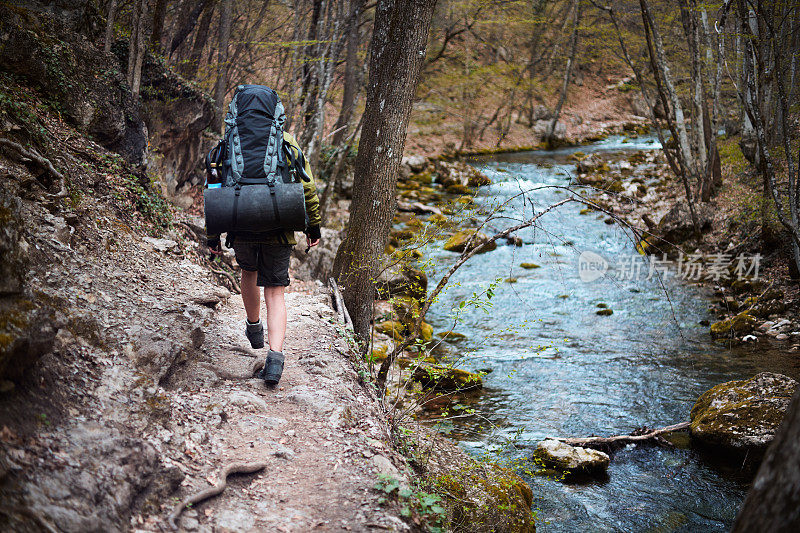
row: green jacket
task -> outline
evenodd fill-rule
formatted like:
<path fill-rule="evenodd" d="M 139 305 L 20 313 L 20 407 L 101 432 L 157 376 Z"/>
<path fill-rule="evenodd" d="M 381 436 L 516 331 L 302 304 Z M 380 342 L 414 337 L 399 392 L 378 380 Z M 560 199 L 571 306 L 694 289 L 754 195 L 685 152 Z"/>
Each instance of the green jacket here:
<path fill-rule="evenodd" d="M 313 175 L 308 160 L 303 156 L 305 163 L 304 170 L 310 181 L 301 180 L 304 188 L 306 213 L 308 218 L 308 226 L 306 233 L 313 238 L 319 238 L 321 221 L 320 210 L 320 204 Z M 285 244 L 296 245 L 295 231 L 287 231 L 283 235 L 274 233 L 238 235 L 235 237 L 236 242 L 267 244 Z M 302 152 L 295 138 L 289 132 L 284 132 L 284 140 L 291 148 L 298 160 Z M 208 235 L 209 243 L 219 239 L 219 235 Z"/>

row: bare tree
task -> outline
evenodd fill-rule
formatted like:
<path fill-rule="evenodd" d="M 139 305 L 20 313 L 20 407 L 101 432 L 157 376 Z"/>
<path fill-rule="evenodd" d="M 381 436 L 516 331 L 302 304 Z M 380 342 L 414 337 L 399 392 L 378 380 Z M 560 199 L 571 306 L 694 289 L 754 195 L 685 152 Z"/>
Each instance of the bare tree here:
<path fill-rule="evenodd" d="M 217 62 L 217 74 L 214 93 L 214 98 L 218 115 L 217 127 L 222 129 L 224 121 L 224 112 L 223 114 L 224 101 L 227 89 L 228 65 L 228 52 L 231 30 L 232 4 L 234 0 L 221 0 L 221 10 L 220 23 L 218 37 Z"/>
<path fill-rule="evenodd" d="M 555 129 L 559 119 L 562 108 L 566 99 L 569 84 L 576 52 L 581 13 L 581 0 L 574 0 L 573 5 L 573 28 L 570 39 L 570 51 L 567 59 L 560 96 L 556 106 L 554 110 L 552 119 L 546 131 L 544 138 L 545 143 L 549 146 L 553 146 Z"/>
<path fill-rule="evenodd" d="M 362 341 L 367 340 L 374 299 L 374 279 L 379 259 L 383 253 L 390 226 L 396 207 L 397 172 L 405 142 L 409 117 L 421 67 L 424 60 L 426 43 L 435 0 L 378 0 L 371 47 L 369 80 L 362 132 L 355 164 L 354 191 L 347 234 L 336 255 L 333 272 L 344 289 L 344 297 L 353 320 L 355 332 Z"/>
<path fill-rule="evenodd" d="M 360 40 L 360 21 L 364 6 L 366 0 L 350 0 L 350 11 L 347 23 L 346 40 L 347 38 L 344 78 L 344 83 L 342 101 L 339 114 L 335 123 L 332 144 L 336 146 L 340 145 L 347 135 L 357 97 L 361 83 L 360 74 L 363 67 L 359 64 L 358 55 Z"/>
<path fill-rule="evenodd" d="M 110 0 L 108 10 L 105 33 L 104 50 L 108 54 L 111 50 L 114 38 L 114 28 L 118 5 L 118 0 Z"/>

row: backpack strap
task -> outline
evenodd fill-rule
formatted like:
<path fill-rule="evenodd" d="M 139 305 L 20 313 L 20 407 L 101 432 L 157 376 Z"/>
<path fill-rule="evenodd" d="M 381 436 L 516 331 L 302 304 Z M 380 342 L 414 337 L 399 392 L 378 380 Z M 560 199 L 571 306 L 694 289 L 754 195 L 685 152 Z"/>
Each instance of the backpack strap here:
<path fill-rule="evenodd" d="M 273 116 L 274 116 L 268 136 L 268 141 L 263 166 L 268 185 L 273 185 L 279 174 L 278 167 L 282 167 L 285 163 L 282 153 L 281 146 L 283 143 L 283 127 L 285 120 L 284 106 L 275 93 L 276 103 Z"/>
<path fill-rule="evenodd" d="M 237 184 L 241 181 L 244 168 L 244 163 L 242 154 L 241 143 L 237 125 L 238 107 L 237 99 L 239 91 L 244 86 L 239 86 L 230 103 L 228 112 L 226 113 L 225 123 L 227 127 L 226 134 L 226 141 L 228 141 L 229 162 L 233 179 Z"/>

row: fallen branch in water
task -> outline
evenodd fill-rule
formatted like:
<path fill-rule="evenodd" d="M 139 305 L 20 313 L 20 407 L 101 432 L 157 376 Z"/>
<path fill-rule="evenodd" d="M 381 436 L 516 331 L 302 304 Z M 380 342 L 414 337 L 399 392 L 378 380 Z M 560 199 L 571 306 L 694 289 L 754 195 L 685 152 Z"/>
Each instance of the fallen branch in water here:
<path fill-rule="evenodd" d="M 654 440 L 664 434 L 688 429 L 691 422 L 682 422 L 673 425 L 655 429 L 647 429 L 640 434 L 626 435 L 621 435 L 609 437 L 564 438 L 559 438 L 555 439 L 572 446 L 589 447 L 616 445 L 630 443 L 635 443 L 653 439 Z"/>
<path fill-rule="evenodd" d="M 224 277 L 230 281 L 232 285 L 234 292 L 241 293 L 241 288 L 239 284 L 233 275 L 228 272 L 221 270 L 211 269 L 211 272 Z"/>
<path fill-rule="evenodd" d="M 174 530 L 178 529 L 177 521 L 184 509 L 188 506 L 197 504 L 207 499 L 221 494 L 227 486 L 227 477 L 231 474 L 248 474 L 257 472 L 264 469 L 269 463 L 264 462 L 258 462 L 254 463 L 232 463 L 223 468 L 219 474 L 217 484 L 214 486 L 189 496 L 176 506 L 168 518 L 168 524 Z"/>

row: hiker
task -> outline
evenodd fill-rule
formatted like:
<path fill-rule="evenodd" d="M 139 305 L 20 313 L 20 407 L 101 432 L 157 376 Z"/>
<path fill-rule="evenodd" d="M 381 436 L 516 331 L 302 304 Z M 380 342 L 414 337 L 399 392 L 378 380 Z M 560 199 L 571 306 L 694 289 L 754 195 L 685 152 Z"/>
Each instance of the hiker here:
<path fill-rule="evenodd" d="M 273 90 L 259 85 L 238 86 L 226 117 L 225 145 L 218 153 L 210 152 L 216 157 L 217 165 L 211 164 L 223 175 L 217 176 L 224 187 L 236 187 L 237 202 L 242 185 L 262 183 L 273 174 L 279 179 L 288 175 L 286 169 L 301 182 L 305 206 L 305 232 L 308 249 L 317 246 L 321 238 L 319 201 L 311 169 L 294 137 L 287 132 L 283 132 L 284 110 L 279 98 Z M 237 262 L 242 269 L 241 294 L 246 313 L 245 335 L 254 349 L 264 348 L 264 327 L 260 315 L 261 302 L 259 287 L 263 287 L 269 349 L 264 366 L 258 376 L 269 385 L 276 385 L 280 380 L 284 364 L 283 348 L 287 319 L 283 289 L 290 284 L 288 271 L 292 249 L 296 243 L 294 230 L 284 228 L 243 231 L 228 231 L 226 246 L 233 248 Z M 213 255 L 222 254 L 220 234 L 208 234 L 207 246 Z M 282 196 L 271 189 L 272 201 Z M 209 215 L 207 198 L 206 223 L 209 227 Z M 233 225 L 237 227 L 236 216 L 234 212 Z M 297 196 L 302 208 L 303 199 Z M 275 208 L 276 217 L 279 210 L 276 203 Z"/>

